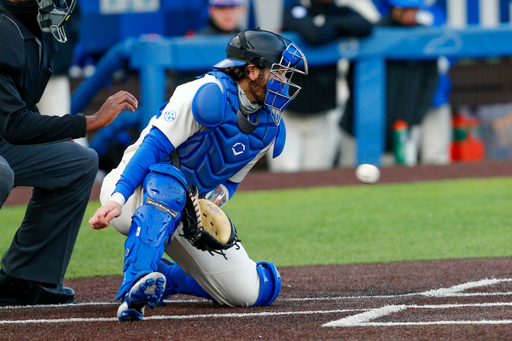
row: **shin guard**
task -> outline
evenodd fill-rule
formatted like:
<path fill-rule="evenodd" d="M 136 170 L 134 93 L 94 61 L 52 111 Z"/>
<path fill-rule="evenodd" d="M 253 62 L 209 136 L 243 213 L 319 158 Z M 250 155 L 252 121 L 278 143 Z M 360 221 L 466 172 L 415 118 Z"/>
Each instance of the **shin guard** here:
<path fill-rule="evenodd" d="M 171 214 L 165 213 L 161 211 L 154 206 L 148 205 L 142 205 L 137 210 L 133 217 L 128 237 L 125 243 L 125 248 L 124 277 L 116 299 L 122 298 L 130 289 L 137 280 L 142 276 L 157 271 L 159 261 L 163 254 L 166 242 L 175 230 L 175 221 Z"/>
<path fill-rule="evenodd" d="M 176 168 L 171 165 L 163 164 L 158 164 L 150 167 L 151 171 L 144 180 L 143 187 L 144 192 L 143 203 L 135 212 L 127 239 L 125 243 L 124 277 L 122 284 L 118 292 L 117 299 L 121 298 L 126 294 L 139 278 L 157 270 L 167 242 L 179 223 L 186 199 L 186 182 L 182 173 Z"/>

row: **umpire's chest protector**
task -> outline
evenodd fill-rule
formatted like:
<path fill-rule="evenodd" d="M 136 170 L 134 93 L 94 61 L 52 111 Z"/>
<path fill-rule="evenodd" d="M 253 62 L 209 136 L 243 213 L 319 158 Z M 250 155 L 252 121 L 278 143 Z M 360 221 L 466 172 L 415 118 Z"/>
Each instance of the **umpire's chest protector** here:
<path fill-rule="evenodd" d="M 281 127 L 276 126 L 271 118 L 269 110 L 266 106 L 250 116 L 257 117 L 259 123 L 251 133 L 243 133 L 237 123 L 237 114 L 239 106 L 237 87 L 232 78 L 222 72 L 212 71 L 210 74 L 221 80 L 224 90 L 224 94 L 215 83 L 208 83 L 198 90 L 192 106 L 195 120 L 211 129 L 195 134 L 177 148 L 180 161 L 180 167 L 188 182 L 197 185 L 201 196 L 205 194 L 230 178 L 243 168 L 249 162 L 255 158 L 258 153 L 273 142 Z"/>

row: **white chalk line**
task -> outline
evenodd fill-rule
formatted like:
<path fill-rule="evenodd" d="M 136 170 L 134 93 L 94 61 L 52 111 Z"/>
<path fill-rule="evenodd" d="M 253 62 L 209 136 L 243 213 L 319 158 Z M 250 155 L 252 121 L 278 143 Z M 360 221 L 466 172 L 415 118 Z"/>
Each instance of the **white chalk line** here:
<path fill-rule="evenodd" d="M 362 311 L 362 313 L 350 316 L 340 320 L 327 323 L 323 326 L 379 326 L 383 325 L 390 326 L 392 322 L 368 322 L 371 320 L 410 308 L 415 309 L 434 309 L 468 307 L 479 307 L 512 306 L 512 303 L 498 302 L 494 303 L 456 304 L 434 305 L 390 305 L 373 309 L 355 309 L 303 311 L 224 314 L 157 316 L 146 317 L 145 319 L 185 319 L 210 317 L 248 317 L 281 316 L 293 314 L 305 315 L 312 314 L 326 314 Z M 512 292 L 490 293 L 461 293 L 461 291 L 477 287 L 493 285 L 502 282 L 512 282 L 512 279 L 485 279 L 480 281 L 470 282 L 448 288 L 437 289 L 424 292 L 393 295 L 388 295 L 337 297 L 309 298 L 295 298 L 279 299 L 285 301 L 308 301 L 331 300 L 364 299 L 397 298 L 411 296 L 444 297 L 487 296 L 512 295 Z M 10 320 L 0 320 L 0 324 L 47 323 L 90 322 L 104 322 L 117 321 L 117 318 L 70 318 L 68 319 Z M 0 311 L 10 309 L 32 309 L 36 307 L 55 308 L 86 306 L 103 306 L 118 305 L 118 302 L 86 302 L 73 304 L 5 307 L 0 307 Z M 435 321 L 433 322 L 403 322 L 409 325 L 421 325 L 418 323 L 435 324 L 452 323 L 464 325 L 465 321 Z M 203 302 L 207 300 L 165 300 L 166 303 L 192 303 Z M 501 321 L 484 321 L 493 324 L 506 324 L 508 320 Z M 400 321 L 392 324 L 402 325 Z"/>
<path fill-rule="evenodd" d="M 500 283 L 505 282 L 511 282 L 512 279 L 484 279 L 482 280 L 469 282 L 447 288 L 443 288 L 429 291 L 421 293 L 421 295 L 431 297 L 445 297 L 470 289 L 485 286 L 489 286 Z"/>
<path fill-rule="evenodd" d="M 325 327 L 346 327 L 379 326 L 402 326 L 425 325 L 460 324 L 468 324 L 468 321 L 456 321 L 404 322 L 371 322 L 369 321 L 411 308 L 414 309 L 448 309 L 470 307 L 484 307 L 507 306 L 512 306 L 512 303 L 506 302 L 498 302 L 494 303 L 455 304 L 429 305 L 390 305 L 386 306 L 343 318 L 339 320 L 329 322 L 323 325 Z M 484 280 L 468 282 L 463 284 L 457 285 L 447 288 L 443 288 L 420 293 L 418 295 L 430 297 L 451 297 L 454 295 L 460 295 L 462 291 L 478 287 L 494 285 L 503 282 L 510 282 L 512 279 L 484 279 Z M 469 324 L 505 324 L 512 323 L 512 320 L 500 320 L 496 321 L 470 321 Z"/>
<path fill-rule="evenodd" d="M 64 308 L 68 307 L 91 306 L 110 306 L 112 305 L 119 306 L 121 301 L 117 302 L 91 302 L 73 303 L 65 304 L 43 305 L 19 306 L 8 306 L 0 307 L 0 311 L 5 310 L 18 310 L 22 309 L 45 308 Z M 179 300 L 176 299 L 172 300 L 163 300 L 166 304 L 189 303 L 208 302 L 212 301 L 205 299 L 197 299 Z"/>
<path fill-rule="evenodd" d="M 335 300 L 366 299 L 389 299 L 416 296 L 441 297 L 456 297 L 479 296 L 503 296 L 512 295 L 512 292 L 480 293 L 460 293 L 460 291 L 482 286 L 486 286 L 503 282 L 512 282 L 512 279 L 485 279 L 480 281 L 470 282 L 460 285 L 453 286 L 449 288 L 436 289 L 424 292 L 416 293 L 411 293 L 391 295 L 374 295 L 352 296 L 324 297 L 296 298 L 287 298 L 277 299 L 280 301 L 318 301 L 327 300 L 331 301 Z M 62 304 L 52 305 L 15 306 L 0 307 L 0 311 L 7 309 L 31 309 L 35 307 L 52 308 L 72 307 L 83 306 L 119 305 L 119 302 L 85 302 L 81 303 Z M 165 300 L 164 303 L 195 303 L 209 301 L 205 299 L 198 299 L 178 300 L 175 299 L 171 300 Z"/>
<path fill-rule="evenodd" d="M 360 323 L 356 325 L 352 325 L 351 327 L 392 327 L 415 326 L 420 326 L 443 325 L 499 325 L 512 324 L 512 320 L 476 320 L 472 321 L 468 320 L 466 321 L 432 321 L 404 322 L 370 322 Z"/>
<path fill-rule="evenodd" d="M 440 309 L 468 307 L 512 306 L 512 302 L 508 303 L 496 302 L 498 303 L 433 305 L 392 305 L 374 309 L 347 309 L 327 310 L 305 311 L 272 312 L 250 313 L 207 314 L 185 315 L 158 315 L 145 317 L 144 320 L 179 320 L 209 318 L 238 318 L 279 316 L 298 315 L 333 314 L 352 312 L 363 312 L 343 319 L 341 323 L 328 323 L 323 326 L 374 326 L 411 325 L 434 324 L 451 324 L 471 324 L 484 323 L 481 321 L 456 321 L 422 322 L 392 322 L 388 323 L 366 322 L 366 321 L 384 316 L 410 308 L 423 309 Z M 113 317 L 111 318 L 81 318 L 22 320 L 14 320 L 0 321 L 0 324 L 32 324 L 55 323 L 90 322 L 118 322 L 117 318 Z M 490 324 L 505 324 L 512 323 L 512 320 L 504 320 L 500 321 L 484 321 Z"/>
<path fill-rule="evenodd" d="M 419 296 L 440 297 L 463 297 L 496 296 L 508 296 L 512 295 L 512 292 L 504 292 L 482 293 L 474 292 L 476 293 L 456 293 L 431 296 L 424 293 L 413 293 L 390 295 L 385 295 L 351 296 L 325 297 L 297 298 L 283 298 L 277 300 L 284 301 L 326 301 L 347 300 L 370 299 L 391 299 L 398 298 Z"/>
<path fill-rule="evenodd" d="M 426 322 L 422 321 L 416 322 L 369 322 L 369 321 L 408 309 L 453 309 L 473 307 L 494 307 L 507 306 L 512 307 L 512 302 L 497 302 L 493 303 L 454 304 L 428 305 L 390 305 L 374 309 L 358 314 L 354 315 L 335 321 L 330 322 L 323 325 L 325 327 L 350 327 L 373 326 L 402 326 L 423 325 L 434 324 L 438 325 L 447 324 L 503 324 L 511 324 L 512 320 L 505 320 L 461 321 L 432 321 Z"/>
<path fill-rule="evenodd" d="M 409 294 L 362 296 L 348 296 L 326 297 L 291 298 L 278 298 L 277 301 L 301 302 L 314 301 L 329 301 L 348 300 L 371 299 L 390 299 L 414 296 L 424 295 L 424 293 L 407 293 Z M 81 303 L 60 304 L 52 305 L 43 305 L 21 306 L 8 306 L 0 307 L 0 311 L 5 310 L 18 310 L 40 308 L 61 308 L 87 306 L 118 306 L 120 302 L 83 302 Z M 512 292 L 495 292 L 493 293 L 453 293 L 449 295 L 437 296 L 438 297 L 458 297 L 503 296 L 511 296 Z M 165 304 L 194 303 L 209 302 L 209 300 L 203 299 L 195 299 L 179 300 L 175 299 L 173 300 L 165 300 Z"/>
<path fill-rule="evenodd" d="M 357 296 L 324 297 L 320 298 L 289 298 L 283 300 L 294 301 L 308 301 L 331 300 L 367 299 L 388 299 L 416 296 L 439 297 L 459 297 L 482 296 L 503 296 L 512 295 L 512 292 L 479 293 L 460 293 L 462 291 L 478 287 L 487 286 L 504 282 L 512 282 L 512 279 L 482 279 L 484 280 L 468 282 L 460 285 L 456 285 L 448 288 L 435 289 L 424 292 L 416 293 L 411 293 L 391 295 L 379 295 Z"/>
<path fill-rule="evenodd" d="M 144 317 L 144 320 L 178 320 L 206 318 L 235 318 L 258 317 L 280 316 L 295 315 L 333 314 L 341 313 L 365 311 L 369 309 L 339 309 L 337 310 L 327 310 L 305 311 L 270 312 L 252 313 L 239 313 L 217 314 L 178 315 L 159 315 Z M 118 318 L 68 318 L 66 319 L 43 319 L 21 320 L 10 320 L 0 321 L 0 325 L 5 324 L 14 324 L 59 323 L 82 322 L 107 322 L 118 321 Z"/>
<path fill-rule="evenodd" d="M 375 319 L 395 313 L 407 309 L 407 305 L 389 305 L 379 308 L 375 309 L 358 314 L 354 315 L 335 321 L 330 322 L 323 325 L 325 327 L 347 327 L 358 326 L 371 320 Z"/>

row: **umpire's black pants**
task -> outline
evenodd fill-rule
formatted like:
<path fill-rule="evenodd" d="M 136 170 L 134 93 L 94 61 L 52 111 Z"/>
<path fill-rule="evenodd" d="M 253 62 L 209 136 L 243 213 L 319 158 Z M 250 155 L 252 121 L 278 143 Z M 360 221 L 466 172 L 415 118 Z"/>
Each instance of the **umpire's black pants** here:
<path fill-rule="evenodd" d="M 4 141 L 0 141 L 0 207 L 4 203 L 12 188 L 18 186 L 33 186 L 34 190 L 23 221 L 16 233 L 10 247 L 3 257 L 1 263 L 2 270 L 9 275 L 18 278 L 52 284 L 62 283 L 79 230 L 98 168 L 98 159 L 95 151 L 72 142 L 62 142 L 50 144 L 14 146 Z"/>

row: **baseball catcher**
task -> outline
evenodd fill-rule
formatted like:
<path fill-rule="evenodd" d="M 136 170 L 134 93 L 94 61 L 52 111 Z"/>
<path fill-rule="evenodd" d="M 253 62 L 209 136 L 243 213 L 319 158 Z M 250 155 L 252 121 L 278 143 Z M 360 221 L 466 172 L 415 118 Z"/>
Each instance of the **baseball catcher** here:
<path fill-rule="evenodd" d="M 280 114 L 301 89 L 290 80 L 295 72 L 306 74 L 308 65 L 305 56 L 294 43 L 270 31 L 255 29 L 240 32 L 231 38 L 226 49 L 227 58 L 215 65 L 213 70 L 193 81 L 179 86 L 168 102 L 163 104 L 134 145 L 127 148 L 120 165 L 104 178 L 100 198 L 102 205 L 88 222 L 94 229 L 101 229 L 111 224 L 127 237 L 125 244 L 124 277 L 116 298 L 122 301 L 117 314 L 119 321 L 142 320 L 146 304 L 153 308 L 172 295 L 180 293 L 209 299 L 220 305 L 243 307 L 269 305 L 275 300 L 281 289 L 281 276 L 273 263 L 252 261 L 238 239 L 235 226 L 221 208 L 232 198 L 239 184 L 256 162 L 269 151 L 275 158 L 283 151 L 285 140 L 285 126 Z M 172 260 L 163 258 L 165 252 Z"/>

